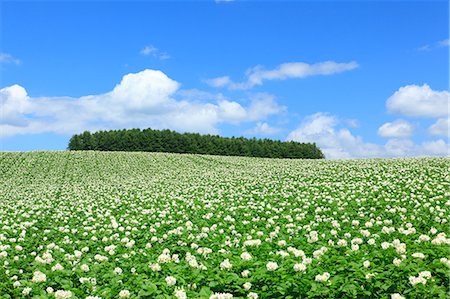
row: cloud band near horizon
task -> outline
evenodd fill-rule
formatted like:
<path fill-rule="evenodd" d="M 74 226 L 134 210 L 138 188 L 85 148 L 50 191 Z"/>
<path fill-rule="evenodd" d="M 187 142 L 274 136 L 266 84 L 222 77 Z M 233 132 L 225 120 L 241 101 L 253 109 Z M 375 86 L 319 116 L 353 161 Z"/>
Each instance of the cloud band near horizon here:
<path fill-rule="evenodd" d="M 426 118 L 436 120 L 426 131 L 435 138 L 416 144 L 411 138 L 416 127 L 404 119 L 398 119 L 379 125 L 378 135 L 388 140 L 383 144 L 368 143 L 350 131 L 354 126 L 347 124 L 350 128 L 337 115 L 321 112 L 305 116 L 294 131 L 270 124 L 270 116 L 289 115 L 288 108 L 278 103 L 275 96 L 265 93 L 249 93 L 246 105 L 234 100 L 230 100 L 221 94 L 214 94 L 197 90 L 180 90 L 181 84 L 160 71 L 148 69 L 140 72 L 127 74 L 110 92 L 76 98 L 64 97 L 33 97 L 28 94 L 25 88 L 19 85 L 13 85 L 0 89 L 1 118 L 0 123 L 0 138 L 22 134 L 37 134 L 49 132 L 59 134 L 71 134 L 86 130 L 92 131 L 113 129 L 134 128 L 172 129 L 177 131 L 220 134 L 219 125 L 224 124 L 239 126 L 244 123 L 253 125 L 253 129 L 241 130 L 241 134 L 252 134 L 268 136 L 282 132 L 288 132 L 286 140 L 316 143 L 324 152 L 327 158 L 396 157 L 400 156 L 449 155 L 449 131 L 448 108 L 450 97 L 449 91 L 436 91 L 426 84 L 422 85 L 408 85 L 401 87 L 386 100 L 387 112 L 405 117 Z M 329 67 L 321 66 L 311 73 L 321 73 Z M 279 76 L 266 74 L 260 78 L 274 78 Z M 279 67 L 280 73 L 286 73 L 285 68 Z M 332 73 L 332 68 L 326 72 Z"/>

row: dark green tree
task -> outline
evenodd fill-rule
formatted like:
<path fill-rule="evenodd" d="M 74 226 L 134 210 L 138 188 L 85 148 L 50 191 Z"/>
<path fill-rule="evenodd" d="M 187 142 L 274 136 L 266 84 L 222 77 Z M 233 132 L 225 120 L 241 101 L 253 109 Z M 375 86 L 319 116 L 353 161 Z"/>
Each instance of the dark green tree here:
<path fill-rule="evenodd" d="M 101 131 L 93 133 L 86 131 L 78 135 L 73 135 L 69 141 L 68 150 L 90 150 L 113 151 L 138 151 L 183 153 L 238 156 L 243 156 L 277 158 L 288 158 L 323 159 L 324 156 L 320 149 L 313 143 L 301 143 L 292 141 L 284 142 L 277 140 L 234 137 L 228 138 L 215 135 L 202 135 L 195 133 L 179 133 L 171 130 L 135 129 L 125 129 L 121 130 Z"/>

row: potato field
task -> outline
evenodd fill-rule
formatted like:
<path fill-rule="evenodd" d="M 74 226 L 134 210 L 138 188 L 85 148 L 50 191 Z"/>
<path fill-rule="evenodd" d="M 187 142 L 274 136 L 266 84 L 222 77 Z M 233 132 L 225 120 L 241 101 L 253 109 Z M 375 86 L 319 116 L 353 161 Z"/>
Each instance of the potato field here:
<path fill-rule="evenodd" d="M 83 299 L 112 298 L 210 298 L 448 298 L 450 267 L 450 170 L 450 158 L 373 159 L 337 161 L 277 159 L 148 153 L 62 151 L 54 152 L 0 153 L 0 298 L 79 298 Z"/>

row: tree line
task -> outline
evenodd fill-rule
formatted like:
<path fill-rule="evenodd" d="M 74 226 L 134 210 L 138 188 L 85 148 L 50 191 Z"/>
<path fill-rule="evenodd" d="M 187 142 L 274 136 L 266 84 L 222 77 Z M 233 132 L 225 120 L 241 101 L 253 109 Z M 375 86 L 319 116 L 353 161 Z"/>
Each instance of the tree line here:
<path fill-rule="evenodd" d="M 320 149 L 313 143 L 301 143 L 292 141 L 284 142 L 276 140 L 236 137 L 231 138 L 214 135 L 201 135 L 197 133 L 179 133 L 171 130 L 135 129 L 124 129 L 122 130 L 99 131 L 94 133 L 87 131 L 80 134 L 76 134 L 71 137 L 68 146 L 68 150 L 126 151 L 166 152 L 175 153 L 205 154 L 214 155 L 241 156 L 279 158 L 291 158 L 318 159 L 325 158 Z"/>

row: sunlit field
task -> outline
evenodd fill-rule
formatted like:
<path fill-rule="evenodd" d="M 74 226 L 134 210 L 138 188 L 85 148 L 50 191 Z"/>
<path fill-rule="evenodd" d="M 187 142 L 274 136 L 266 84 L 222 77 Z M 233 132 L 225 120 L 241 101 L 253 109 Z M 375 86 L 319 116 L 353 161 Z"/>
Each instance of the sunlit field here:
<path fill-rule="evenodd" d="M 449 297 L 450 252 L 449 218 L 450 205 L 449 176 L 450 158 L 352 160 L 348 161 L 296 160 L 144 153 L 72 152 L 32 152 L 28 153 L 0 153 L 0 298 L 334 298 L 445 298 Z"/>

